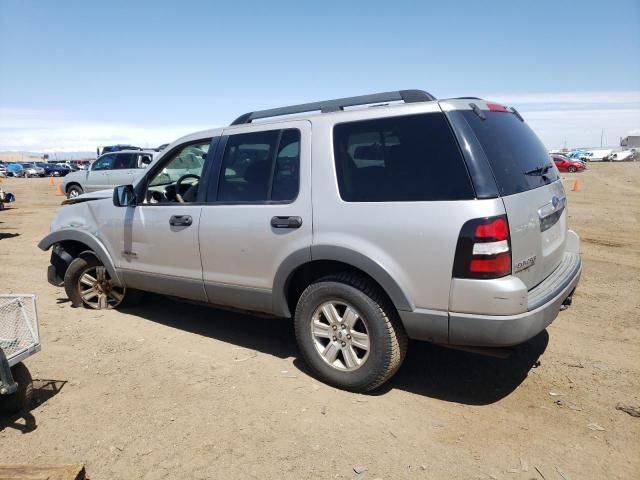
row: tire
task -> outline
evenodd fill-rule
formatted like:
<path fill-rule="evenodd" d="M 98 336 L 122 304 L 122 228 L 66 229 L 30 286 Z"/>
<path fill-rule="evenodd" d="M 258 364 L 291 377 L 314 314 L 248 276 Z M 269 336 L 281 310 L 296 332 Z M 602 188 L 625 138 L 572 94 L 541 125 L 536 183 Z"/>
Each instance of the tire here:
<path fill-rule="evenodd" d="M 5 208 L 4 202 L 0 201 L 0 211 L 4 210 Z"/>
<path fill-rule="evenodd" d="M 18 383 L 18 390 L 14 393 L 10 395 L 0 395 L 0 412 L 7 414 L 14 414 L 19 412 L 28 407 L 32 400 L 33 396 L 33 383 L 31 375 L 28 369 L 23 363 L 20 363 L 11 368 L 14 381 Z"/>
<path fill-rule="evenodd" d="M 573 173 L 575 173 L 577 169 L 575 166 L 569 166 L 568 168 L 568 172 Z"/>
<path fill-rule="evenodd" d="M 68 199 L 74 198 L 84 193 L 82 188 L 80 186 L 76 185 L 71 185 L 67 190 L 66 195 Z"/>
<path fill-rule="evenodd" d="M 351 272 L 344 272 L 323 278 L 308 286 L 303 292 L 298 302 L 295 313 L 295 335 L 302 355 L 308 365 L 322 381 L 339 388 L 356 392 L 366 392 L 377 388 L 393 376 L 401 365 L 406 353 L 408 340 L 396 310 L 383 292 L 365 276 Z M 334 330 L 325 311 L 325 307 L 343 317 L 336 324 L 341 326 Z M 348 324 L 347 317 L 354 318 L 358 320 L 344 331 L 342 323 Z M 339 349 L 332 365 L 326 357 L 333 358 L 332 353 Z M 358 348 L 358 342 L 368 345 L 368 350 Z M 314 336 L 318 330 L 329 337 Z M 363 342 L 363 330 L 368 340 Z M 330 354 L 323 357 L 322 349 Z M 354 368 L 354 351 L 357 363 Z M 351 315 L 346 313 L 349 308 Z"/>
<path fill-rule="evenodd" d="M 65 273 L 64 280 L 64 287 L 68 297 L 74 307 L 83 307 L 91 309 L 106 309 L 131 307 L 140 302 L 142 298 L 142 292 L 113 285 L 107 271 L 100 261 L 91 253 L 85 253 L 71 262 Z"/>

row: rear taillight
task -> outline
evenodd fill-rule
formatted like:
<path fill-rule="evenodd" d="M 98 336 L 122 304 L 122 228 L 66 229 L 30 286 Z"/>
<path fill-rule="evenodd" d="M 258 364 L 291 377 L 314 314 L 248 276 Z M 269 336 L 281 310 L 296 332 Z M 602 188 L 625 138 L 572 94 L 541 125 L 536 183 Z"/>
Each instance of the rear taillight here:
<path fill-rule="evenodd" d="M 475 219 L 466 222 L 462 227 L 458 241 L 453 271 L 453 276 L 459 278 L 493 279 L 511 274 L 511 254 L 509 228 L 506 215 Z"/>

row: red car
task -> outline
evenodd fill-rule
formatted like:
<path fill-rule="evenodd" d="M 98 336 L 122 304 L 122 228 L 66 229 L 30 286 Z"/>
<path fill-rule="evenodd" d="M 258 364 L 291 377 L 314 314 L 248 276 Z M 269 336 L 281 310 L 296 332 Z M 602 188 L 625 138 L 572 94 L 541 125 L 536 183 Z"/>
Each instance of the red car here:
<path fill-rule="evenodd" d="M 553 155 L 552 157 L 555 164 L 559 171 L 563 171 L 572 172 L 582 171 L 586 168 L 584 163 L 580 161 L 570 159 L 566 157 L 562 156 Z"/>

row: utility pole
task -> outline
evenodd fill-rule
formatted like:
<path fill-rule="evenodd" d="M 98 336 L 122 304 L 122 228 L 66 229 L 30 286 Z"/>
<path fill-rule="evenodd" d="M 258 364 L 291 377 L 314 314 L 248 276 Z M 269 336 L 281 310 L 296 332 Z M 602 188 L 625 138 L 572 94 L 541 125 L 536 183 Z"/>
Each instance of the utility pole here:
<path fill-rule="evenodd" d="M 602 128 L 601 132 L 601 136 L 600 147 L 604 146 L 603 145 L 603 134 L 604 130 Z"/>

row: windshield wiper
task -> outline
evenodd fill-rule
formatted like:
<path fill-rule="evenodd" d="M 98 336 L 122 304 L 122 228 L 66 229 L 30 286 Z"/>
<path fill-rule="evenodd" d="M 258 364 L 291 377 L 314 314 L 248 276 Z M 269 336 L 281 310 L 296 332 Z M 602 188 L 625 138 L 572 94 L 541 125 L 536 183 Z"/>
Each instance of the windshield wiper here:
<path fill-rule="evenodd" d="M 537 175 L 544 176 L 551 167 L 551 165 L 544 165 L 535 168 L 531 170 L 524 172 L 526 176 L 527 175 Z"/>

